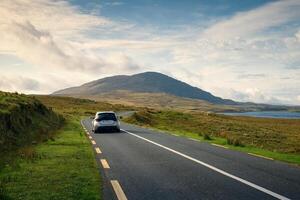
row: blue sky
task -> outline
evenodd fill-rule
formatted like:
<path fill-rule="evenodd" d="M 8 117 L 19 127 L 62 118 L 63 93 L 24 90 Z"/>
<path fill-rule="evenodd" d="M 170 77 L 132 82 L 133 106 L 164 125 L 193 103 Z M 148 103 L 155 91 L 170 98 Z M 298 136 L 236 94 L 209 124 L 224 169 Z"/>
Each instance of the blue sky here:
<path fill-rule="evenodd" d="M 26 93 L 42 93 L 47 94 L 59 89 L 84 83 L 89 81 L 107 76 L 119 74 L 132 74 L 145 71 L 158 71 L 213 93 L 224 98 L 229 98 L 240 101 L 252 101 L 262 103 L 285 104 L 300 104 L 300 1 L 296 0 L 274 1 L 251 0 L 247 1 L 211 0 L 200 1 L 134 0 L 119 1 L 97 0 L 92 1 L 76 0 L 64 1 L 42 0 L 38 1 L 28 0 L 1 0 L 0 5 L 0 69 L 0 89 L 8 91 L 18 91 Z"/>

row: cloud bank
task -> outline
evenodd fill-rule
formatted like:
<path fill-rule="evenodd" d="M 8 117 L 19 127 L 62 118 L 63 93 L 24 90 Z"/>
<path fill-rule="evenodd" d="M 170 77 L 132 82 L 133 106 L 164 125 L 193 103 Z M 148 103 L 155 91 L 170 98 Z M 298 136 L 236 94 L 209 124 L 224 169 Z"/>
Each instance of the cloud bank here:
<path fill-rule="evenodd" d="M 109 28 L 118 25 L 113 22 L 105 18 L 96 15 L 84 13 L 77 7 L 71 5 L 64 1 L 47 1 L 43 0 L 39 1 L 21 0 L 4 0 L 0 2 L 0 35 L 0 52 L 8 52 L 27 63 L 32 64 L 38 70 L 45 71 L 45 74 L 50 73 L 64 74 L 68 73 L 77 72 L 95 74 L 105 74 L 110 69 L 122 69 L 129 71 L 138 69 L 139 67 L 128 55 L 118 56 L 119 61 L 111 60 L 105 58 L 100 54 L 84 49 L 77 48 L 73 45 L 73 41 L 80 43 L 85 40 L 85 34 L 92 29 Z M 17 89 L 16 86 L 11 88 Z"/>

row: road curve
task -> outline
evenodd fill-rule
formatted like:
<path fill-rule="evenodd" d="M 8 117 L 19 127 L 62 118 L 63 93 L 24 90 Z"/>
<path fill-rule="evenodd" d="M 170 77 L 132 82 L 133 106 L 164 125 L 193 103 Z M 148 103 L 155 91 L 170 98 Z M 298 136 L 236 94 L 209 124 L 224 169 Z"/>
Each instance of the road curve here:
<path fill-rule="evenodd" d="M 104 158 L 109 168 L 105 167 L 101 170 L 104 181 L 104 199 L 118 199 L 114 192 L 114 188 L 110 184 L 110 180 L 117 180 L 124 193 L 129 200 L 141 199 L 146 200 L 165 199 L 163 200 L 203 199 L 300 199 L 300 168 L 277 161 L 268 160 L 243 153 L 184 138 L 158 132 L 123 123 L 121 125 L 122 133 L 109 133 L 93 134 L 91 131 L 91 119 L 86 119 L 82 121 L 84 127 L 85 127 L 96 144 L 94 146 L 100 148 L 102 153 L 98 155 L 97 159 L 103 163 Z"/>

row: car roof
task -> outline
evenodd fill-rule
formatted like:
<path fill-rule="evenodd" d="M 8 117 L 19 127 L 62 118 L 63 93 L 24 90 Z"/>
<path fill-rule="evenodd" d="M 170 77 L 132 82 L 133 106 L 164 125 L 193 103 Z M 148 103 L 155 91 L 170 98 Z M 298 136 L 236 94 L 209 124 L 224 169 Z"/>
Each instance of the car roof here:
<path fill-rule="evenodd" d="M 100 111 L 102 112 L 97 112 L 96 115 L 100 114 L 107 113 L 115 114 L 115 112 L 111 111 Z"/>

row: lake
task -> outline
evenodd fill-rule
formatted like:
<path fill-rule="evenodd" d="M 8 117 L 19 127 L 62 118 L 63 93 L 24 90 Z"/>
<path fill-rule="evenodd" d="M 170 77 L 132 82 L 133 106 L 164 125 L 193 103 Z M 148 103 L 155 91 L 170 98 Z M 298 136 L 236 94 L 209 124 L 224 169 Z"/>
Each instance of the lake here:
<path fill-rule="evenodd" d="M 300 119 L 300 112 L 296 112 L 280 111 L 258 111 L 256 112 L 241 112 L 239 113 L 235 112 L 231 112 L 219 113 L 221 114 L 233 116 L 247 116 L 254 117 L 271 118 L 275 118 L 292 119 Z"/>

